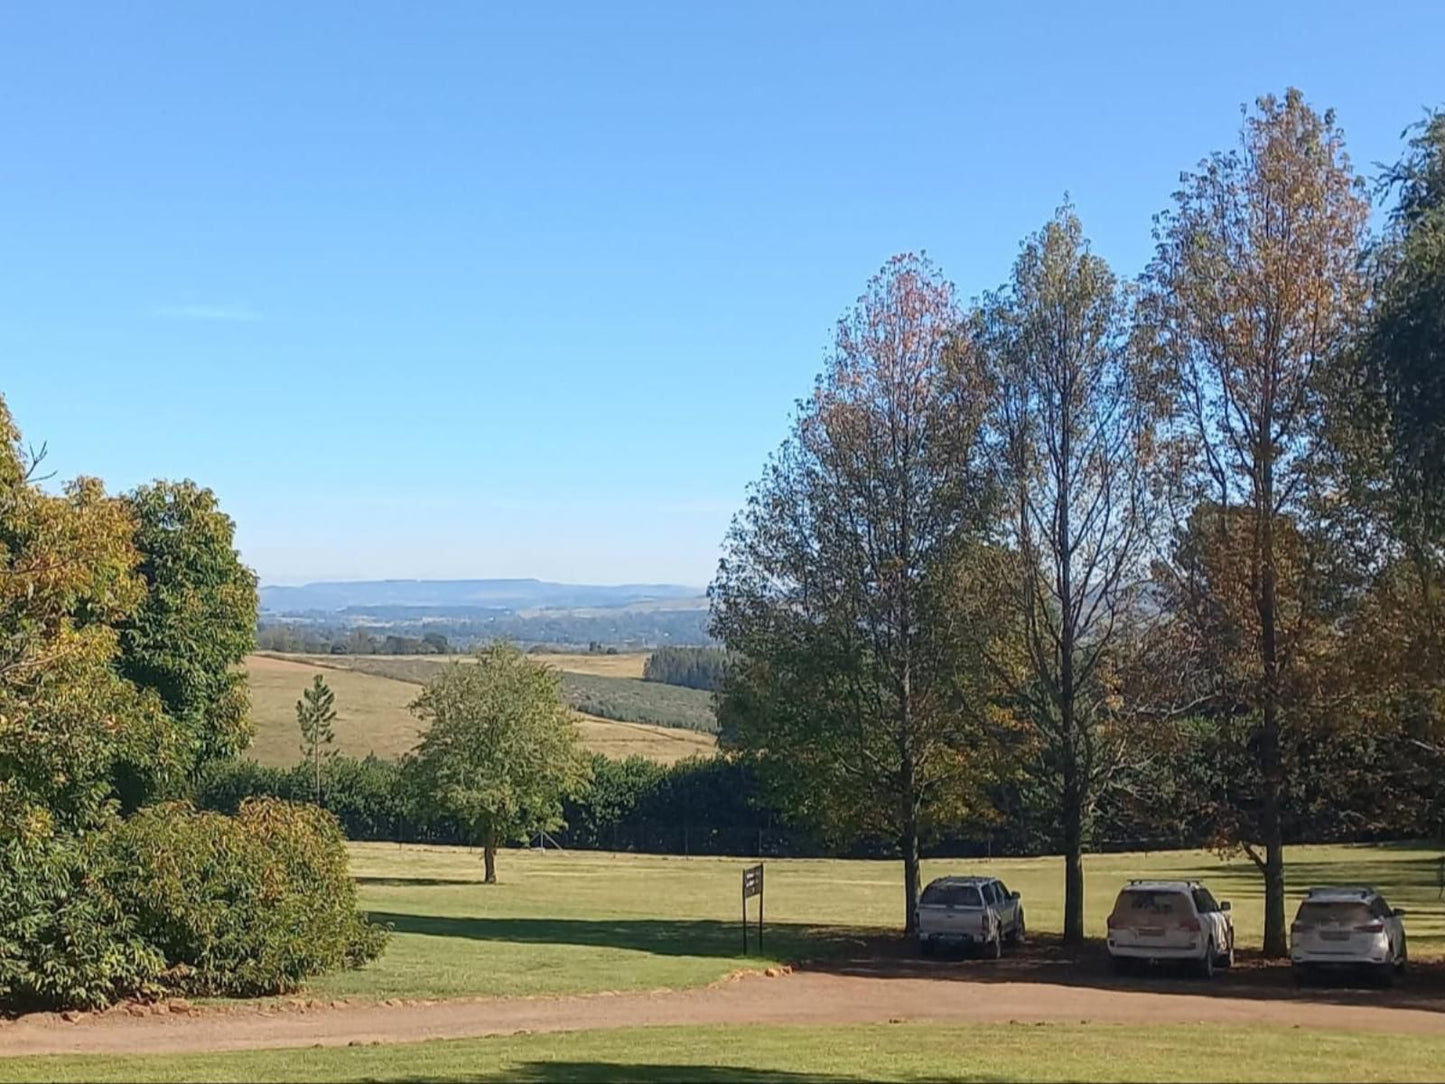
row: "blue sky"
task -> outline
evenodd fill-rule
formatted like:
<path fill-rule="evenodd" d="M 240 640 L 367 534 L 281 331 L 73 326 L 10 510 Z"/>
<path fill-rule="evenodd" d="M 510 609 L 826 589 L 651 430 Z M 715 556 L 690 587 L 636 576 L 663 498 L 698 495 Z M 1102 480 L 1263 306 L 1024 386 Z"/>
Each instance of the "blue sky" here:
<path fill-rule="evenodd" d="M 218 491 L 246 558 L 271 583 L 319 578 L 525 576 L 574 581 L 708 581 L 727 522 L 819 367 L 833 322 L 890 253 L 924 247 L 968 297 L 1003 280 L 1020 242 L 1070 193 L 1097 248 L 1123 274 L 1136 274 L 1150 253 L 1150 216 L 1165 205 L 1180 171 L 1236 136 L 1240 103 L 1293 84 L 1338 113 L 1359 166 L 1397 157 L 1401 129 L 1444 100 L 1445 4 L 1397 3 L 1387 19 L 1351 3 L 1028 5 L 945 3 L 223 3 L 0 3 L 0 393 L 61 476 L 97 473 L 118 489 L 155 477 L 192 477 Z"/>

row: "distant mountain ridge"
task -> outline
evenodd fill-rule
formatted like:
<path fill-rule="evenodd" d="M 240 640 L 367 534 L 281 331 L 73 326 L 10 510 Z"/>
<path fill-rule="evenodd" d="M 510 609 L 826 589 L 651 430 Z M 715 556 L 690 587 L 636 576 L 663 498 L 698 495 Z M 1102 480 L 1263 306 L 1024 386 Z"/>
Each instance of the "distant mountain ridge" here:
<path fill-rule="evenodd" d="M 705 594 L 701 588 L 671 584 L 639 584 L 605 585 L 567 584 L 530 579 L 325 581 L 296 586 L 264 585 L 260 588 L 261 610 L 266 613 L 285 614 L 356 612 L 372 607 L 446 608 L 453 611 L 468 610 L 515 611 L 522 610 L 626 607 L 640 603 L 699 599 Z"/>

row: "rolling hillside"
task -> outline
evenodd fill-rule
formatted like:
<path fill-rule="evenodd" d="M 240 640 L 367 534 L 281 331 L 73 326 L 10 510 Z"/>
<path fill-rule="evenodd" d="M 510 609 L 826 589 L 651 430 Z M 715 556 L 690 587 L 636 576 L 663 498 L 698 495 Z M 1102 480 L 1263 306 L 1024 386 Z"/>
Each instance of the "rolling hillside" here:
<path fill-rule="evenodd" d="M 581 713 L 618 721 L 715 733 L 716 725 L 711 692 L 640 680 L 646 653 L 610 655 L 587 654 L 575 655 L 538 654 L 533 658 L 562 671 L 562 694 L 567 701 Z M 321 656 L 288 655 L 279 658 L 303 660 L 314 666 L 334 668 L 422 685 L 442 668 L 455 661 L 467 662 L 470 656 L 325 655 Z"/>
<path fill-rule="evenodd" d="M 315 673 L 322 672 L 336 695 L 338 750 L 349 755 L 396 758 L 415 746 L 419 727 L 407 708 L 418 692 L 418 683 L 338 665 L 336 657 L 317 658 L 252 655 L 246 661 L 256 736 L 247 755 L 266 765 L 289 765 L 300 759 L 294 704 Z M 579 725 L 586 748 L 615 758 L 637 754 L 663 764 L 716 749 L 713 736 L 692 730 L 658 727 L 581 715 Z M 643 656 L 581 656 L 544 656 L 545 661 L 560 668 L 590 664 L 609 667 L 614 678 L 633 669 L 640 675 Z M 430 660 L 434 668 L 441 660 Z"/>

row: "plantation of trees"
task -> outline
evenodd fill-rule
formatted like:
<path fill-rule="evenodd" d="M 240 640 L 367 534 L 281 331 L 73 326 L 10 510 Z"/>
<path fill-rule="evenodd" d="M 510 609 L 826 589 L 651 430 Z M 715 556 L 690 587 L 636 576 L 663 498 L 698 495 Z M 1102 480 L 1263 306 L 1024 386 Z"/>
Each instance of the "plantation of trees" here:
<path fill-rule="evenodd" d="M 643 680 L 709 691 L 720 689 L 726 670 L 727 655 L 721 649 L 706 647 L 663 647 L 653 652 L 644 663 Z"/>

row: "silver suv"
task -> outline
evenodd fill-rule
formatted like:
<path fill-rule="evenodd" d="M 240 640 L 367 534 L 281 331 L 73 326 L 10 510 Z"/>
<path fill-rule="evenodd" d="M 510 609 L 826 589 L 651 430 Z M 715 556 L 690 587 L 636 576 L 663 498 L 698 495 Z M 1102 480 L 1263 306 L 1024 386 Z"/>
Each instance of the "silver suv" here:
<path fill-rule="evenodd" d="M 1129 974 L 1137 968 L 1155 962 L 1182 961 L 1192 964 L 1200 975 L 1212 978 L 1216 968 L 1233 966 L 1235 937 L 1229 901 L 1217 901 L 1199 881 L 1131 880 L 1120 892 L 1108 920 L 1107 946 L 1116 973 Z"/>
<path fill-rule="evenodd" d="M 1324 970 L 1361 970 L 1369 972 L 1387 986 L 1405 966 L 1408 958 L 1402 909 L 1392 909 L 1378 892 L 1367 886 L 1321 886 L 1310 889 L 1291 926 L 1291 960 L 1296 978 L 1303 983 Z"/>

